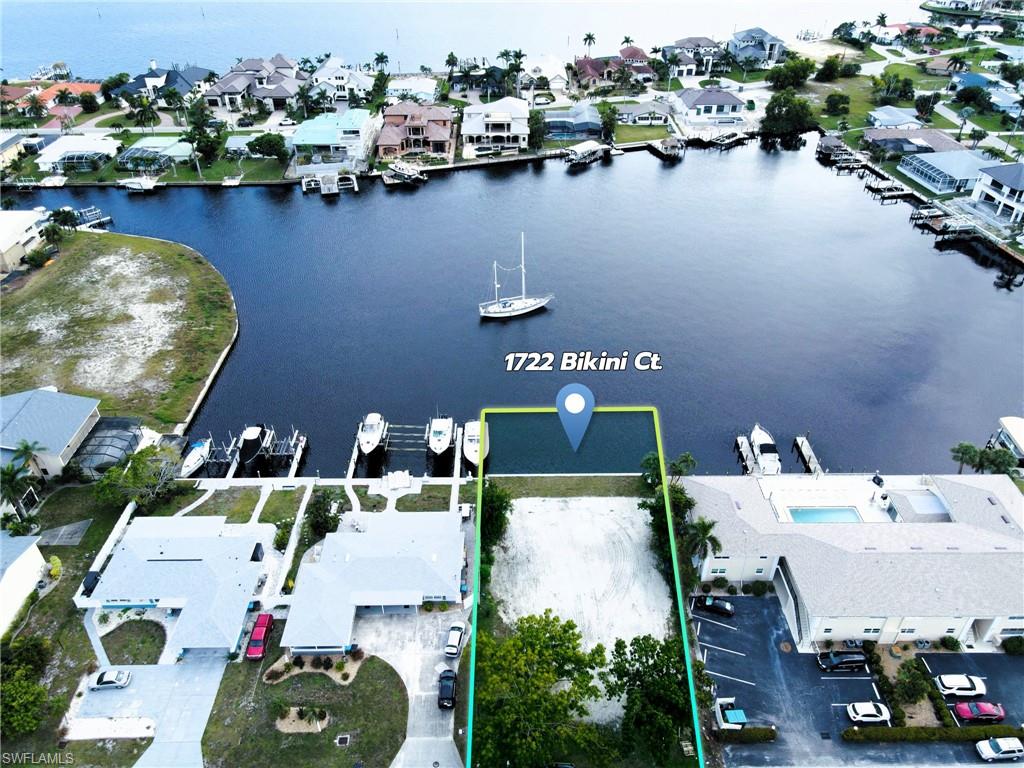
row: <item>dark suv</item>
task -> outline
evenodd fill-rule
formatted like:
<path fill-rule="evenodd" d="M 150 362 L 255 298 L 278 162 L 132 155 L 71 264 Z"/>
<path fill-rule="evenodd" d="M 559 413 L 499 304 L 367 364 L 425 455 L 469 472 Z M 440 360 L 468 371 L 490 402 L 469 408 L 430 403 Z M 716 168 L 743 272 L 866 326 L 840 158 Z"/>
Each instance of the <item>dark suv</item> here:
<path fill-rule="evenodd" d="M 862 651 L 828 651 L 817 654 L 817 664 L 822 670 L 832 672 L 863 671 L 867 663 L 867 655 Z"/>
<path fill-rule="evenodd" d="M 456 703 L 456 687 L 457 675 L 455 671 L 446 668 L 439 676 L 438 703 L 439 708 L 444 709 L 454 708 Z"/>

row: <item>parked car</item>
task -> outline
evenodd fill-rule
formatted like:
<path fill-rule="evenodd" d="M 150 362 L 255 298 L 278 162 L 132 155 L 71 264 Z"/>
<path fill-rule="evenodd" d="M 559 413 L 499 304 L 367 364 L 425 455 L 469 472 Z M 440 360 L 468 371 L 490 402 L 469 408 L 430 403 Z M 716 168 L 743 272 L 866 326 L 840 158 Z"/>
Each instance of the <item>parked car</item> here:
<path fill-rule="evenodd" d="M 936 676 L 934 680 L 939 690 L 944 696 L 967 697 L 984 696 L 987 689 L 984 681 L 978 677 L 966 675 L 952 675 L 948 674 Z"/>
<path fill-rule="evenodd" d="M 466 633 L 466 624 L 463 622 L 454 622 L 449 630 L 444 650 L 445 655 L 453 658 L 458 656 Z"/>
<path fill-rule="evenodd" d="M 996 760 L 1010 760 L 1015 761 L 1024 756 L 1024 745 L 1018 738 L 992 738 L 976 743 L 976 749 L 980 757 L 987 762 L 992 762 Z"/>
<path fill-rule="evenodd" d="M 954 707 L 954 711 L 957 717 L 966 722 L 1002 722 L 1005 717 L 1005 710 L 1001 704 L 986 702 L 959 702 Z"/>
<path fill-rule="evenodd" d="M 827 651 L 817 654 L 817 664 L 823 671 L 837 672 L 860 671 L 864 669 L 867 663 L 867 655 L 862 651 Z"/>
<path fill-rule="evenodd" d="M 847 713 L 851 721 L 858 723 L 879 723 L 888 722 L 891 717 L 889 709 L 885 706 L 877 702 L 856 702 L 848 704 L 847 709 Z"/>
<path fill-rule="evenodd" d="M 219 119 L 207 119 L 206 127 L 214 129 L 219 130 L 226 127 L 226 121 Z"/>
<path fill-rule="evenodd" d="M 442 709 L 450 709 L 455 707 L 457 698 L 456 689 L 457 675 L 455 671 L 447 669 L 442 671 L 439 677 L 438 700 L 438 707 Z"/>
<path fill-rule="evenodd" d="M 553 103 L 554 100 L 550 97 L 542 95 L 537 97 L 533 100 L 535 105 L 547 105 Z"/>
<path fill-rule="evenodd" d="M 250 117 L 241 117 L 236 122 L 236 127 L 251 127 L 255 125 L 254 120 Z"/>
<path fill-rule="evenodd" d="M 727 617 L 732 617 L 735 613 L 735 607 L 731 602 L 719 597 L 707 596 L 703 596 L 695 600 L 694 608 L 701 611 L 716 614 Z"/>
<path fill-rule="evenodd" d="M 294 126 L 298 124 L 296 120 L 286 117 L 279 121 L 279 126 Z"/>
<path fill-rule="evenodd" d="M 262 660 L 266 654 L 266 646 L 269 641 L 269 636 L 273 626 L 273 616 L 267 612 L 258 616 L 247 646 L 245 654 L 246 658 L 252 660 Z"/>
<path fill-rule="evenodd" d="M 132 678 L 132 674 L 130 670 L 116 669 L 111 669 L 102 671 L 92 676 L 89 682 L 89 689 L 95 691 L 111 689 L 122 689 L 126 687 L 130 684 Z"/>

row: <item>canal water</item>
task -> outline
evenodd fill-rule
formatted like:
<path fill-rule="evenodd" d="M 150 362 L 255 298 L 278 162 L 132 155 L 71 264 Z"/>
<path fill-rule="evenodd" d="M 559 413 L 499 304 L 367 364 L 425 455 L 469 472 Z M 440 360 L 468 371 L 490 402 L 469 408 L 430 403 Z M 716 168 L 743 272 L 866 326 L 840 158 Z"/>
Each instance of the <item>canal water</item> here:
<path fill-rule="evenodd" d="M 145 198 L 110 189 L 44 191 L 22 201 L 26 205 L 96 205 L 114 217 L 117 230 L 181 241 L 203 253 L 225 276 L 237 298 L 241 335 L 194 425 L 194 433 L 222 437 L 256 421 L 300 428 L 311 436 L 307 472 L 344 473 L 357 423 L 367 411 L 379 411 L 394 424 L 423 424 L 438 411 L 466 420 L 484 406 L 551 405 L 560 386 L 577 380 L 591 387 L 599 404 L 657 404 L 668 453 L 693 452 L 702 472 L 738 472 L 731 449 L 735 436 L 758 421 L 776 436 L 789 470 L 798 468 L 787 449 L 794 435 L 807 431 L 824 465 L 834 471 L 955 471 L 948 449 L 962 440 L 984 442 L 1001 416 L 1022 412 L 1024 385 L 1024 305 L 1021 292 L 997 288 L 998 268 L 956 250 L 941 250 L 909 223 L 906 205 L 879 206 L 855 177 L 836 177 L 816 162 L 812 150 L 769 153 L 751 145 L 725 153 L 692 151 L 675 167 L 639 152 L 571 174 L 558 161 L 437 176 L 422 188 L 396 191 L 368 182 L 361 193 L 327 201 L 292 187 L 163 190 Z M 556 294 L 548 312 L 506 323 L 481 323 L 476 307 L 491 291 L 491 262 L 516 263 L 520 232 L 526 232 L 529 291 Z M 661 372 L 505 372 L 505 356 L 512 352 L 656 351 L 664 362 Z M 572 460 L 548 472 L 573 471 Z"/>

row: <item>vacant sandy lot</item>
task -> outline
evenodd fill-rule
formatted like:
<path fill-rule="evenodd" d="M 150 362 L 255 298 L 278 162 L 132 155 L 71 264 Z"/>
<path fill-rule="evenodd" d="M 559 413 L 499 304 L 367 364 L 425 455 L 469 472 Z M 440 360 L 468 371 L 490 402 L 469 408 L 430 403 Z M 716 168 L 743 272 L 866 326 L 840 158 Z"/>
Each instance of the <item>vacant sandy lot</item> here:
<path fill-rule="evenodd" d="M 665 638 L 673 600 L 669 586 L 659 572 L 649 546 L 650 536 L 647 514 L 637 508 L 638 499 L 617 497 L 586 497 L 580 498 L 516 499 L 505 538 L 497 550 L 490 584 L 500 602 L 500 618 L 508 624 L 523 616 L 541 613 L 548 608 L 563 619 L 572 619 L 580 629 L 588 649 L 602 642 L 609 651 L 618 637 L 627 641 L 644 633 Z M 612 703 L 591 709 L 595 720 L 607 721 L 621 716 L 621 707 Z"/>

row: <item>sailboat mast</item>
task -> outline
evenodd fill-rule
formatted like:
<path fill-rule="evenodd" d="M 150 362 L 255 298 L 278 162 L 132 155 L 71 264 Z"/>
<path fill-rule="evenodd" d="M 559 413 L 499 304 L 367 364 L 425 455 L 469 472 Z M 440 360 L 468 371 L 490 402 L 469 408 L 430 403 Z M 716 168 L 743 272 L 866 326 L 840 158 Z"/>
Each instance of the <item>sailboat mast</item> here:
<path fill-rule="evenodd" d="M 521 231 L 521 297 L 525 299 L 526 298 L 525 277 L 525 233 Z"/>
<path fill-rule="evenodd" d="M 499 285 L 497 277 L 497 263 L 495 260 L 493 263 L 494 278 L 495 302 L 499 301 Z"/>

